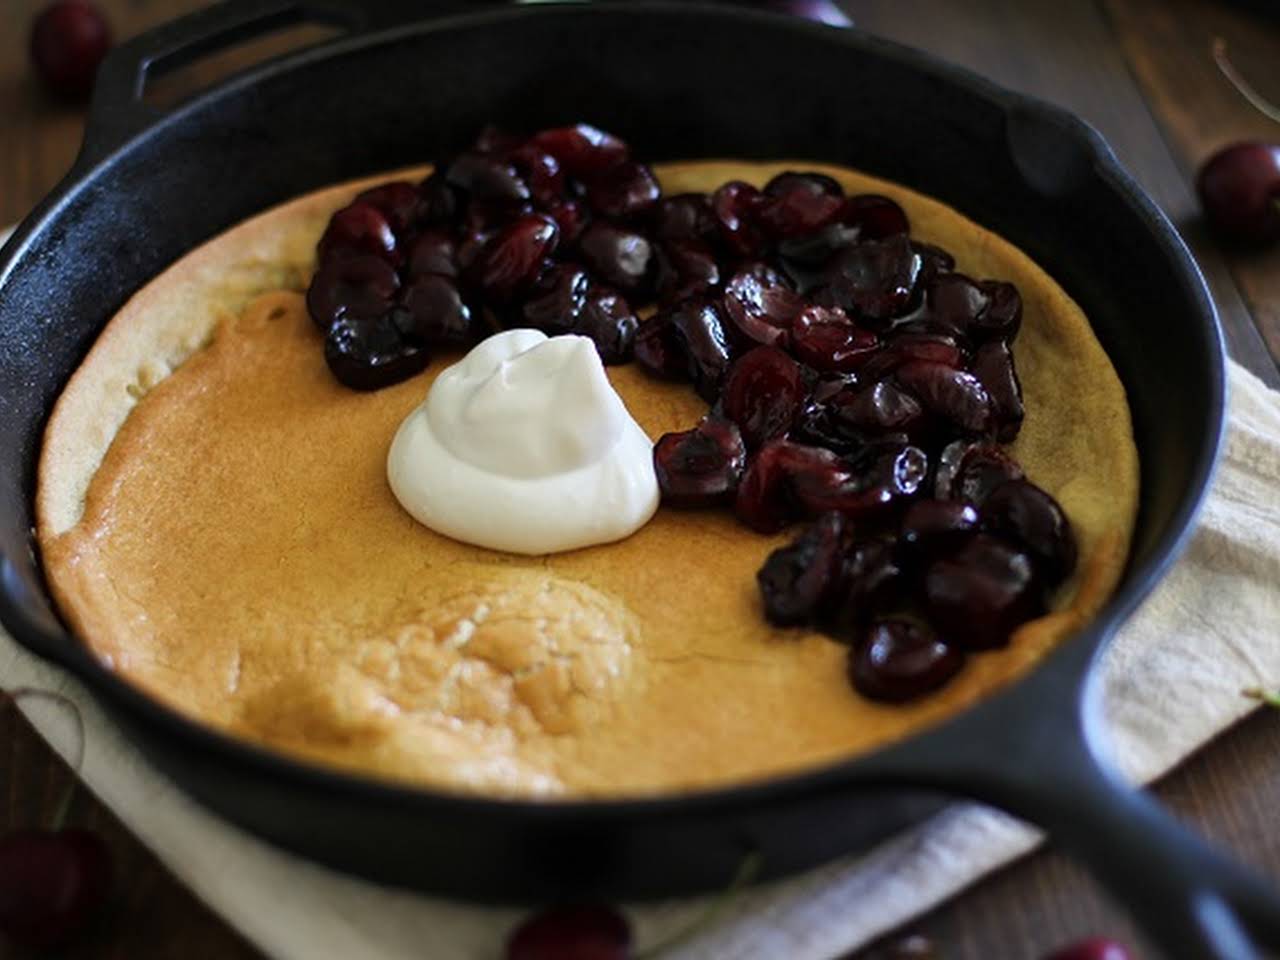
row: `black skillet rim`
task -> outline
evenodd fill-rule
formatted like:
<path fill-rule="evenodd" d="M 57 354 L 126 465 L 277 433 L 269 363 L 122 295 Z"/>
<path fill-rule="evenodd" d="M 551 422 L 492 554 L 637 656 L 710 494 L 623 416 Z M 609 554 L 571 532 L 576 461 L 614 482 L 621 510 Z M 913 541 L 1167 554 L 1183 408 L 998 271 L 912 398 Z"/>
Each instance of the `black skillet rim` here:
<path fill-rule="evenodd" d="M 970 708 L 904 739 L 872 751 L 789 774 L 685 792 L 600 799 L 526 799 L 489 797 L 383 780 L 300 760 L 197 723 L 149 696 L 97 662 L 65 625 L 62 632 L 78 649 L 61 663 L 129 714 L 128 720 L 156 726 L 154 733 L 179 739 L 213 759 L 228 760 L 263 775 L 287 779 L 295 784 L 390 805 L 455 809 L 468 813 L 563 818 L 592 822 L 683 812 L 735 808 L 820 794 L 850 782 L 869 787 L 904 785 L 903 777 L 878 773 L 876 760 L 893 756 L 896 770 L 913 767 L 912 754 L 927 758 L 929 745 L 946 739 L 950 725 L 986 704 L 1012 696 L 1033 678 L 1053 674 L 1074 685 L 1089 722 L 1097 707 L 1089 693 L 1092 666 L 1118 626 L 1133 612 L 1183 550 L 1212 481 L 1226 422 L 1226 356 L 1215 307 L 1198 267 L 1174 226 L 1122 165 L 1098 132 L 1072 113 L 1040 99 L 1006 89 L 976 73 L 913 48 L 854 29 L 833 28 L 770 12 L 671 0 L 637 0 L 619 8 L 605 3 L 586 10 L 576 3 L 535 4 L 479 10 L 344 36 L 257 64 L 204 91 L 126 137 L 108 151 L 77 160 L 70 173 L 19 225 L 0 251 L 0 285 L 23 252 L 28 236 L 57 218 L 60 207 L 91 180 L 95 169 L 150 131 L 182 122 L 186 112 L 209 100 L 254 86 L 261 78 L 299 68 L 350 49 L 387 43 L 403 36 L 526 16 L 608 15 L 611 10 L 748 19 L 763 27 L 807 32 L 813 39 L 868 50 L 979 96 L 1007 113 L 1014 108 L 1040 115 L 1087 146 L 1094 171 L 1146 225 L 1154 242 L 1177 270 L 1187 300 L 1197 314 L 1213 403 L 1205 410 L 1204 439 L 1193 460 L 1192 480 L 1146 562 L 1134 569 L 1130 558 L 1121 585 L 1088 627 L 1067 640 L 1024 675 Z M 2 584 L 0 611 L 23 646 L 45 656 L 23 640 L 22 633 L 36 632 Z"/>

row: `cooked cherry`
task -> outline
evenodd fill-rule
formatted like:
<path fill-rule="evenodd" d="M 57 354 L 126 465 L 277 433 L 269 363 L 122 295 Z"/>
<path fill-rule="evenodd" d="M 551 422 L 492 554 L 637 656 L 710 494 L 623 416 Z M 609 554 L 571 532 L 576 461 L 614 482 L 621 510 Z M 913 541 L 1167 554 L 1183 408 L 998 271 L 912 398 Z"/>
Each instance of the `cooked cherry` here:
<path fill-rule="evenodd" d="M 952 271 L 955 265 L 954 257 L 946 250 L 937 246 L 913 240 L 912 247 L 921 256 L 922 262 L 920 278 L 920 285 L 925 288 L 940 274 Z"/>
<path fill-rule="evenodd" d="M 370 321 L 359 321 L 344 316 L 332 324 L 326 336 L 324 353 L 326 362 L 338 381 L 356 390 L 375 390 L 406 379 L 426 368 L 430 358 L 426 348 L 413 336 L 415 319 L 406 308 L 395 308 L 387 313 Z"/>
<path fill-rule="evenodd" d="M 1004 340 L 994 340 L 984 344 L 975 351 L 971 368 L 973 374 L 982 385 L 990 398 L 997 440 L 1004 443 L 1012 442 L 1019 432 L 1024 416 L 1021 386 L 1015 370 L 1012 354 Z"/>
<path fill-rule="evenodd" d="M 1229 145 L 1212 155 L 1200 169 L 1196 184 L 1201 203 L 1213 226 L 1225 236 L 1257 244 L 1269 242 L 1280 238 L 1280 145 L 1260 142 L 1242 142 Z"/>
<path fill-rule="evenodd" d="M 975 375 L 940 363 L 916 360 L 906 363 L 897 369 L 894 375 L 899 384 L 919 399 L 929 413 L 947 420 L 962 430 L 977 434 L 985 432 L 992 425 L 992 400 Z"/>
<path fill-rule="evenodd" d="M 784 436 L 791 427 L 801 409 L 806 389 L 800 366 L 788 355 L 775 347 L 761 346 L 750 350 L 735 361 L 725 379 L 722 400 L 724 415 L 738 424 L 748 448 L 754 448 L 769 440 Z"/>
<path fill-rule="evenodd" d="M 418 187 L 421 197 L 420 216 L 423 222 L 438 225 L 453 225 L 461 213 L 462 202 L 458 195 L 457 189 L 448 183 L 443 174 L 437 171 L 429 175 Z"/>
<path fill-rule="evenodd" d="M 577 242 L 590 219 L 590 215 L 584 203 L 576 200 L 564 200 L 548 206 L 544 212 L 555 220 L 560 230 L 560 244 L 562 248 L 567 248 Z"/>
<path fill-rule="evenodd" d="M 1047 584 L 1053 586 L 1065 579 L 1075 567 L 1077 554 L 1076 541 L 1070 524 L 1058 502 L 1045 491 L 1025 479 L 1015 479 L 1000 485 L 983 501 L 983 529 L 1011 540 L 1027 551 Z"/>
<path fill-rule="evenodd" d="M 326 331 L 335 320 L 348 315 L 358 319 L 371 319 L 382 314 L 389 308 L 400 285 L 398 276 L 393 268 L 383 260 L 372 256 L 358 256 L 349 258 L 338 258 L 323 263 L 314 275 L 307 291 L 306 302 L 309 314 L 320 329 Z"/>
<path fill-rule="evenodd" d="M 789 331 L 793 322 L 805 307 L 805 300 L 790 287 L 780 274 L 763 263 L 753 263 L 740 268 L 725 286 L 724 305 L 737 330 L 748 339 L 757 343 L 785 347 L 789 342 Z"/>
<path fill-rule="evenodd" d="M 842 212 L 845 203 L 843 190 L 838 183 L 829 177 L 816 173 L 785 172 L 773 178 L 764 188 L 764 198 L 760 203 L 755 219 L 775 238 L 797 237 L 813 233 L 830 223 Z"/>
<path fill-rule="evenodd" d="M 845 635 L 852 634 L 855 639 L 871 619 L 888 611 L 902 602 L 908 591 L 908 582 L 900 563 L 894 540 L 874 539 L 861 542 L 847 555 L 842 576 L 843 595 L 840 601 L 835 627 Z"/>
<path fill-rule="evenodd" d="M 681 507 L 703 507 L 726 503 L 732 500 L 746 467 L 746 449 L 737 426 L 727 419 L 708 415 L 693 430 L 663 435 L 654 446 L 654 467 L 663 503 Z"/>
<path fill-rule="evenodd" d="M 919 401 L 889 380 L 872 383 L 859 389 L 847 391 L 832 400 L 830 410 L 835 420 L 862 434 L 876 435 L 893 432 L 912 434 L 919 432 L 925 423 L 925 413 Z"/>
<path fill-rule="evenodd" d="M 915 621 L 903 619 L 885 619 L 871 623 L 860 640 L 850 649 L 848 667 L 850 680 L 857 691 L 870 699 L 885 702 L 905 702 L 937 689 L 949 681 L 964 665 L 964 652 L 942 642 L 930 628 Z"/>
<path fill-rule="evenodd" d="M 554 220 L 542 214 L 528 214 L 512 222 L 492 237 L 476 259 L 470 270 L 470 280 L 488 298 L 499 303 L 508 301 L 516 294 L 532 285 L 538 274 L 542 261 L 556 249 L 558 238 L 558 228 Z"/>
<path fill-rule="evenodd" d="M 426 275 L 413 281 L 401 292 L 400 303 L 412 316 L 412 337 L 422 343 L 433 346 L 466 346 L 478 339 L 479 330 L 468 307 L 462 300 L 457 288 L 451 279 L 437 275 Z"/>
<path fill-rule="evenodd" d="M 1044 611 L 1043 593 L 1031 559 L 1024 553 L 995 537 L 980 533 L 975 535 L 953 555 L 935 561 L 925 573 L 924 586 L 925 605 L 931 621 L 965 649 L 984 649 L 1003 645 L 1018 626 Z"/>
<path fill-rule="evenodd" d="M 522 317 L 526 325 L 552 336 L 572 332 L 577 326 L 586 301 L 591 282 L 585 270 L 576 264 L 562 263 L 551 268 L 539 277 L 531 294 L 522 307 Z"/>
<path fill-rule="evenodd" d="M 420 216 L 422 205 L 422 197 L 417 187 L 405 181 L 391 181 L 366 190 L 356 196 L 354 202 L 367 204 L 382 212 L 395 233 L 400 234 L 414 226 Z"/>
<path fill-rule="evenodd" d="M 15 944 L 43 951 L 63 945 L 85 925 L 109 894 L 113 870 L 109 851 L 98 835 L 82 829 L 67 829 L 56 832 L 28 829 L 10 833 L 0 840 L 0 932 Z"/>
<path fill-rule="evenodd" d="M 672 327 L 670 314 L 660 312 L 641 322 L 637 328 L 634 345 L 634 357 L 638 364 L 654 376 L 669 380 L 688 379 L 688 364 L 681 337 Z"/>
<path fill-rule="evenodd" d="M 526 185 L 533 203 L 543 210 L 547 210 L 566 199 L 566 178 L 556 158 L 540 149 L 531 141 L 517 147 L 508 154 L 509 161 Z"/>
<path fill-rule="evenodd" d="M 844 551 L 848 535 L 844 518 L 839 513 L 824 514 L 802 532 L 792 543 L 771 552 L 757 574 L 766 619 L 776 626 L 800 625 L 811 621 L 827 603 L 839 583 Z"/>
<path fill-rule="evenodd" d="M 859 242 L 859 229 L 835 222 L 809 233 L 784 239 L 777 244 L 777 253 L 782 259 L 787 274 L 802 292 L 807 292 L 821 285 L 825 280 L 822 268 L 838 254 Z"/>
<path fill-rule="evenodd" d="M 533 142 L 557 159 L 565 171 L 574 177 L 585 178 L 601 173 L 628 159 L 629 149 L 625 143 L 612 135 L 587 124 L 579 124 L 572 126 L 544 130 L 533 137 Z"/>
<path fill-rule="evenodd" d="M 394 265 L 399 264 L 400 258 L 396 238 L 386 217 L 371 204 L 355 202 L 337 211 L 332 217 L 318 244 L 317 253 L 321 262 L 336 258 L 369 255 L 379 257 Z"/>
<path fill-rule="evenodd" d="M 861 243 L 838 254 L 827 270 L 828 283 L 814 297 L 821 304 L 840 307 L 853 315 L 884 323 L 905 308 L 914 290 L 921 265 L 921 258 L 913 249 L 905 235 L 897 235 L 884 240 Z"/>
<path fill-rule="evenodd" d="M 58 0 L 45 8 L 35 20 L 30 37 L 29 49 L 35 67 L 41 79 L 54 94 L 68 100 L 86 100 L 92 91 L 98 66 L 112 46 L 111 32 L 106 18 L 96 5 L 86 0 Z"/>
<path fill-rule="evenodd" d="M 864 379 L 875 380 L 885 377 L 904 364 L 914 360 L 941 363 L 950 367 L 958 368 L 964 365 L 964 355 L 953 338 L 944 335 L 900 333 L 888 340 L 884 347 L 867 361 L 859 372 Z"/>
<path fill-rule="evenodd" d="M 606 287 L 594 285 L 585 299 L 582 311 L 573 331 L 592 340 L 603 363 L 607 365 L 628 362 L 632 356 L 634 341 L 639 321 L 627 300 L 621 294 Z"/>
<path fill-rule="evenodd" d="M 741 181 L 730 181 L 720 186 L 713 194 L 711 200 L 713 212 L 717 220 L 723 242 L 735 255 L 745 258 L 759 257 L 765 248 L 764 237 L 758 225 L 757 216 L 763 195 L 754 187 Z"/>
<path fill-rule="evenodd" d="M 628 294 L 643 296 L 648 290 L 655 265 L 652 244 L 642 233 L 597 219 L 585 228 L 578 241 L 578 247 L 584 263 L 596 277 Z"/>
<path fill-rule="evenodd" d="M 472 151 L 459 154 L 448 166 L 444 175 L 448 183 L 464 191 L 474 200 L 501 205 L 521 204 L 531 199 L 530 189 L 521 177 L 513 164 L 499 156 Z"/>
<path fill-rule="evenodd" d="M 961 273 L 945 273 L 935 276 L 923 289 L 922 307 L 898 325 L 910 329 L 919 329 L 962 338 L 971 336 L 975 321 L 990 305 L 990 297 L 975 280 Z"/>
<path fill-rule="evenodd" d="M 456 246 L 451 236 L 443 230 L 432 229 L 424 231 L 413 239 L 408 249 L 407 263 L 409 276 L 415 277 L 433 274 L 450 277 L 456 277 L 458 271 Z"/>
<path fill-rule="evenodd" d="M 632 161 L 625 161 L 589 178 L 587 182 L 587 199 L 592 209 L 598 214 L 612 218 L 621 219 L 637 216 L 656 203 L 662 192 L 650 168 L 645 164 Z"/>
<path fill-rule="evenodd" d="M 677 334 L 687 361 L 689 375 L 699 395 L 710 402 L 715 402 L 732 359 L 724 315 L 715 302 L 704 298 L 692 298 L 666 312 L 672 328 Z"/>
<path fill-rule="evenodd" d="M 1112 939 L 1095 937 L 1074 943 L 1055 951 L 1043 960 L 1132 960 L 1130 952 L 1121 944 Z"/>
<path fill-rule="evenodd" d="M 1024 474 L 1020 466 L 995 444 L 982 442 L 974 443 L 958 440 L 945 447 L 939 458 L 934 495 L 939 499 L 962 499 L 981 507 L 992 491 L 1009 480 L 1022 478 Z"/>
<path fill-rule="evenodd" d="M 979 314 L 972 324 L 972 332 L 975 339 L 1002 338 L 1009 340 L 1016 336 L 1021 324 L 1023 308 L 1020 294 L 1014 285 L 1003 281 L 985 280 L 980 282 L 980 286 L 989 299 L 986 309 Z"/>
<path fill-rule="evenodd" d="M 803 444 L 821 447 L 842 455 L 853 454 L 865 444 L 863 431 L 843 421 L 837 414 L 836 401 L 824 402 L 818 399 L 816 395 L 804 403 L 793 425 L 790 435 L 791 439 Z"/>
<path fill-rule="evenodd" d="M 784 440 L 774 440 L 764 445 L 750 461 L 739 485 L 735 502 L 735 513 L 742 522 L 759 532 L 770 533 L 779 531 L 799 515 L 799 506 L 795 500 L 792 483 L 800 473 L 843 475 L 842 461 L 829 450 L 794 443 Z"/>
<path fill-rule="evenodd" d="M 656 238 L 666 241 L 685 241 L 689 240 L 708 241 L 717 236 L 716 220 L 708 194 L 686 193 L 662 199 L 654 208 L 652 215 L 652 233 Z"/>
<path fill-rule="evenodd" d="M 890 198 L 874 194 L 861 194 L 848 198 L 839 216 L 840 222 L 845 225 L 858 228 L 860 238 L 864 240 L 881 240 L 894 235 L 909 233 L 909 221 L 901 206 Z"/>
<path fill-rule="evenodd" d="M 821 372 L 847 372 L 855 370 L 872 355 L 880 343 L 874 333 L 857 327 L 841 309 L 812 305 L 805 308 L 795 320 L 791 332 L 791 347 L 798 359 Z"/>
<path fill-rule="evenodd" d="M 522 139 L 516 135 L 511 133 L 492 123 L 486 123 L 478 133 L 473 144 L 473 149 L 479 153 L 507 155 L 522 145 Z"/>
<path fill-rule="evenodd" d="M 656 260 L 655 286 L 660 304 L 673 304 L 693 296 L 714 293 L 722 282 L 718 262 L 709 245 L 696 239 L 669 241 L 659 247 Z"/>
<path fill-rule="evenodd" d="M 626 919 L 611 907 L 600 905 L 574 905 L 548 909 L 523 922 L 509 936 L 506 947 L 505 960 L 628 960 L 631 956 L 631 933 Z"/>
<path fill-rule="evenodd" d="M 823 464 L 792 470 L 791 487 L 795 499 L 809 516 L 834 510 L 859 519 L 874 520 L 892 512 L 916 495 L 928 471 L 927 455 L 912 445 L 890 443 L 863 448 L 854 460 L 839 460 L 833 469 Z"/>
<path fill-rule="evenodd" d="M 948 554 L 960 547 L 979 528 L 979 515 L 975 508 L 965 501 L 925 499 L 913 503 L 904 514 L 900 529 L 900 539 L 915 557 L 933 560 Z"/>

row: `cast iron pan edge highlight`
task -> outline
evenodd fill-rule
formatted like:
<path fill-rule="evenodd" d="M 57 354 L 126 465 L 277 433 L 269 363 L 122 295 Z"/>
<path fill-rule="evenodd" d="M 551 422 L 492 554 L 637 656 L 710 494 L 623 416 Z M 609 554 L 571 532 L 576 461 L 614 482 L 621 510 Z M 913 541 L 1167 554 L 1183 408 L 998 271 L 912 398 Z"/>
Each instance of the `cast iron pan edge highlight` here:
<path fill-rule="evenodd" d="M 1253 956 L 1243 929 L 1280 948 L 1280 904 L 1260 881 L 1214 853 L 1099 765 L 1098 694 L 1090 669 L 1109 636 L 1175 558 L 1208 484 L 1222 427 L 1224 381 L 1220 335 L 1204 283 L 1176 233 L 1087 126 L 1063 112 L 886 41 L 763 14 L 669 2 L 474 11 L 472 4 L 436 5 L 443 18 L 423 25 L 417 3 L 365 5 L 349 0 L 246 0 L 210 8 L 123 45 L 104 65 L 82 156 L 65 182 L 27 219 L 0 254 L 0 425 L 16 442 L 0 458 L 0 619 L 26 646 L 71 668 L 105 698 L 160 766 L 209 806 L 281 844 L 326 862 L 383 880 L 487 899 L 545 899 L 563 892 L 652 897 L 720 886 L 747 849 L 762 850 L 770 875 L 784 874 L 869 843 L 937 809 L 921 789 L 975 796 L 1041 825 L 1087 861 L 1171 957 Z M 628 801 L 547 803 L 490 800 L 395 786 L 313 767 L 216 734 L 171 713 L 104 670 L 61 626 L 51 608 L 29 538 L 34 457 L 48 406 L 95 334 L 125 296 L 186 249 L 269 203 L 336 180 L 421 159 L 433 118 L 445 129 L 450 108 L 454 127 L 492 117 L 530 127 L 587 116 L 657 150 L 766 156 L 780 138 L 793 154 L 830 157 L 899 180 L 947 200 L 1014 240 L 1047 266 L 1089 312 L 1130 393 L 1144 467 L 1143 506 L 1130 570 L 1100 618 L 1017 685 L 950 722 L 884 751 L 798 776 L 678 797 Z M 743 90 L 789 105 L 760 131 L 744 130 L 713 91 L 718 75 L 686 80 L 725 117 L 672 106 L 689 92 L 648 77 L 641 92 L 620 71 L 647 46 L 696 76 L 694 53 L 713 59 L 715 44 L 739 57 L 763 49 L 830 81 L 805 98 L 787 94 L 788 76 L 764 72 Z M 305 18 L 346 27 L 352 35 L 260 65 L 163 115 L 139 102 L 145 74 Z M 479 50 L 512 75 L 480 77 L 422 121 L 425 139 L 387 133 L 392 107 L 372 96 L 360 67 L 415 76 Z M 258 141 L 257 154 L 274 151 L 256 183 L 228 185 L 220 209 L 183 210 L 133 242 L 113 243 L 121 195 L 144 216 L 180 188 L 208 183 L 211 140 L 230 169 L 274 108 L 271 131 L 296 148 Z M 839 106 L 888 129 L 907 103 L 945 124 L 924 150 L 840 137 L 831 81 L 874 77 L 892 110 L 849 89 Z M 1137 274 L 1130 279 L 1054 250 L 1053 231 L 1030 230 L 1028 220 L 1058 212 L 1063 234 L 1110 224 L 1138 246 L 1116 255 Z M 1122 304 L 1152 280 L 1169 282 L 1165 356 L 1151 355 L 1142 330 L 1108 315 L 1110 299 Z M 283 98 L 304 89 L 329 107 L 320 156 Z M 530 69 L 595 59 L 612 101 Z M 40 310 L 47 290 L 63 291 L 68 307 L 57 325 Z M 639 104 L 674 112 L 647 134 Z M 538 78 L 542 100 L 523 94 L 519 71 Z M 359 100 L 362 142 L 341 126 L 353 113 Z M 1180 384 L 1182 401 L 1155 393 L 1171 381 Z M 549 89 L 570 105 L 558 112 L 546 105 Z M 553 46 L 567 38 L 580 40 L 580 51 Z M 731 87 L 737 67 L 719 64 Z"/>

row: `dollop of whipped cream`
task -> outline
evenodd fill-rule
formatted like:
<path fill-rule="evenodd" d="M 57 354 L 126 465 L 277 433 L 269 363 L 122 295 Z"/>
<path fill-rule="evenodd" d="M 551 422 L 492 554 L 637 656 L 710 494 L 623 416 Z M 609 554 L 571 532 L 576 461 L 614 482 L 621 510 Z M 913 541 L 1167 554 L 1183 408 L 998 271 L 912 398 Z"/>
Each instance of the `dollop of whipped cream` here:
<path fill-rule="evenodd" d="M 390 448 L 386 469 L 391 489 L 404 508 L 421 523 L 454 539 L 496 550 L 536 556 L 624 539 L 648 522 L 658 507 L 659 495 L 652 459 L 652 443 L 612 388 L 592 340 L 574 334 L 549 338 L 536 330 L 514 328 L 487 338 L 436 378 L 425 400 L 401 423 Z"/>

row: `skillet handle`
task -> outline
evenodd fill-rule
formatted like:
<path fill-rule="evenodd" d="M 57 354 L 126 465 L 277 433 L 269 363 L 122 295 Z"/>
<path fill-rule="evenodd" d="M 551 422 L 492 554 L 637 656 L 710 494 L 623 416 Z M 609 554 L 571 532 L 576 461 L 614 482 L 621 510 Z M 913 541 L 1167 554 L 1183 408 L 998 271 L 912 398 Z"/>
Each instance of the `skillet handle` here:
<path fill-rule="evenodd" d="M 161 25 L 123 43 L 110 52 L 99 69 L 90 106 L 84 141 L 76 166 L 81 168 L 93 165 L 149 125 L 161 119 L 167 111 L 143 100 L 148 79 L 182 67 L 208 56 L 280 30 L 303 25 L 320 25 L 355 34 L 474 10 L 483 3 L 502 6 L 509 0 L 375 0 L 225 0 Z"/>
<path fill-rule="evenodd" d="M 957 718 L 932 737 L 867 759 L 873 781 L 888 780 L 963 794 L 1001 808 L 1046 830 L 1052 841 L 1087 866 L 1117 902 L 1127 908 L 1151 943 L 1174 960 L 1245 960 L 1280 953 L 1280 893 L 1252 871 L 1230 860 L 1178 822 L 1147 794 L 1129 787 L 1099 755 L 1102 742 L 1100 692 L 1093 664 L 1098 641 L 1082 635 L 1059 650 L 1025 681 Z"/>

